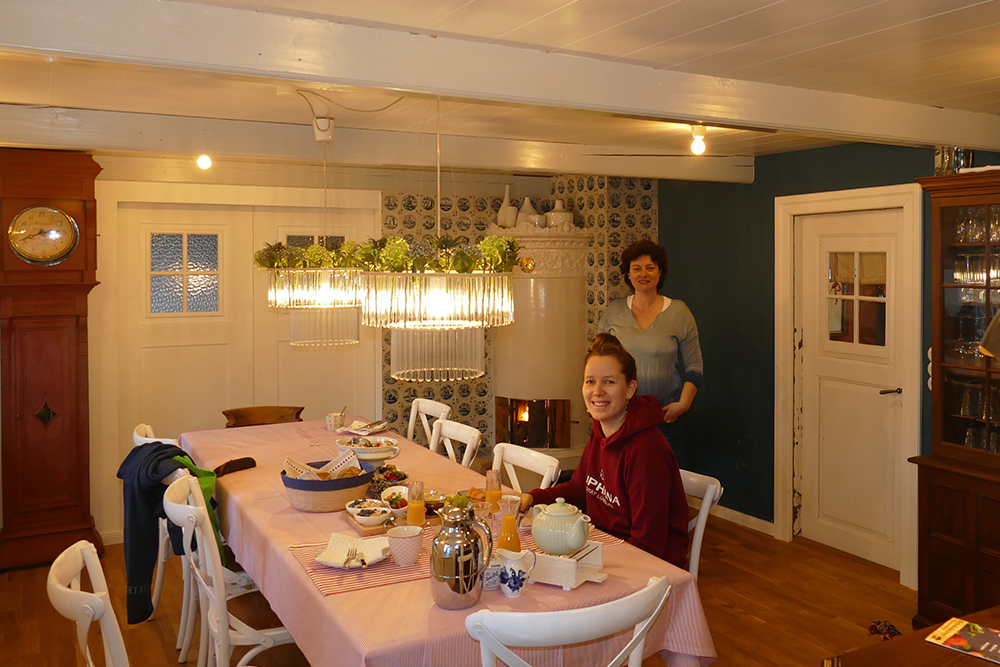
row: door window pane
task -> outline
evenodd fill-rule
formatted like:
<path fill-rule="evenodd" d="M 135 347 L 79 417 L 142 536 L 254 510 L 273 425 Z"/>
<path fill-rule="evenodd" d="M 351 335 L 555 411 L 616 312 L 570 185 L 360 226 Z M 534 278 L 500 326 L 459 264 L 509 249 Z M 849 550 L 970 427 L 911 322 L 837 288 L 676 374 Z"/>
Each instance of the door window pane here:
<path fill-rule="evenodd" d="M 886 304 L 883 302 L 859 301 L 858 334 L 858 342 L 862 344 L 884 346 L 885 342 Z"/>
<path fill-rule="evenodd" d="M 887 254 L 883 252 L 830 252 L 828 256 L 827 314 L 828 340 L 844 343 L 879 346 L 885 346 L 886 336 L 887 298 Z"/>
<path fill-rule="evenodd" d="M 178 313 L 183 312 L 183 278 L 178 275 L 152 275 L 151 280 L 151 313 Z"/>
<path fill-rule="evenodd" d="M 868 296 L 885 297 L 886 271 L 886 253 L 881 252 L 873 253 L 859 253 L 859 295 Z"/>
<path fill-rule="evenodd" d="M 829 294 L 843 294 L 850 295 L 854 293 L 855 262 L 855 257 L 854 253 L 829 253 Z"/>
<path fill-rule="evenodd" d="M 181 234 L 152 233 L 150 237 L 150 263 L 149 292 L 150 314 L 181 313 L 207 313 L 219 311 L 219 254 L 217 234 Z"/>
<path fill-rule="evenodd" d="M 151 260 L 150 267 L 151 271 L 178 271 L 182 268 L 183 254 L 182 234 L 152 234 L 150 251 Z"/>
<path fill-rule="evenodd" d="M 218 236 L 213 234 L 189 234 L 187 241 L 187 247 L 188 251 L 187 262 L 188 271 L 197 272 L 218 271 Z"/>

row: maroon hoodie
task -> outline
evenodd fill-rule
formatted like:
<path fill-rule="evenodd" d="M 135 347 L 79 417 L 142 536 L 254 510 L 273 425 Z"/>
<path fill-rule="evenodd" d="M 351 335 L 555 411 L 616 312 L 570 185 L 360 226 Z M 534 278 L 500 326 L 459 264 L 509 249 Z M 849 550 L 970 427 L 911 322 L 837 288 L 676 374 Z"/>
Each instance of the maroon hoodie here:
<path fill-rule="evenodd" d="M 625 421 L 621 428 L 606 439 L 598 421 L 593 421 L 590 438 L 577 468 L 569 481 L 549 488 L 530 491 L 535 503 L 551 503 L 560 497 L 581 509 L 592 518 L 593 525 L 681 568 L 687 568 L 688 530 L 688 506 L 674 452 L 657 426 L 664 413 L 653 396 L 633 396 L 629 404 Z"/>

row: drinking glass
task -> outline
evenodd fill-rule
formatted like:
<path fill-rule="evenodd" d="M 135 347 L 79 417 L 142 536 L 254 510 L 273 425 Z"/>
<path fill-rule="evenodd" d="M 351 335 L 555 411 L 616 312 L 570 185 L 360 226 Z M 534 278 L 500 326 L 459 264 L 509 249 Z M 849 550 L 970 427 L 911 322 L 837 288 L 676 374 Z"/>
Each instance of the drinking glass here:
<path fill-rule="evenodd" d="M 486 474 L 485 501 L 491 503 L 491 512 L 497 512 L 499 508 L 498 502 L 502 495 L 499 470 L 488 470 Z"/>
<path fill-rule="evenodd" d="M 425 507 L 423 483 L 420 481 L 413 481 L 408 484 L 407 515 L 407 524 L 411 526 L 423 526 L 425 521 L 425 515 L 426 511 Z"/>

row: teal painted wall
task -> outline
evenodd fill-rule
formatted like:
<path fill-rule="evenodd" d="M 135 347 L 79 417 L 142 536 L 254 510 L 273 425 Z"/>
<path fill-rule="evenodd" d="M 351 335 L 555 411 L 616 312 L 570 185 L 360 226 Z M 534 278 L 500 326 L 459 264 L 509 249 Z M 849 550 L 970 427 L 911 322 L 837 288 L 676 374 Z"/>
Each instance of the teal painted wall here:
<path fill-rule="evenodd" d="M 856 144 L 760 157 L 756 159 L 754 184 L 720 184 L 682 181 L 660 181 L 659 238 L 669 255 L 669 268 L 663 294 L 686 301 L 697 319 L 706 369 L 701 390 L 685 420 L 685 444 L 676 451 L 681 467 L 717 477 L 725 488 L 721 505 L 767 521 L 773 521 L 774 337 L 774 198 L 780 196 L 910 183 L 914 178 L 933 174 L 933 150 Z M 925 196 L 924 245 L 924 332 L 921 349 L 929 347 L 929 198 Z M 929 416 L 924 409 L 922 448 L 929 452 Z M 929 392 L 924 385 L 923 404 L 929 407 Z M 913 360 L 924 369 L 927 359 Z"/>

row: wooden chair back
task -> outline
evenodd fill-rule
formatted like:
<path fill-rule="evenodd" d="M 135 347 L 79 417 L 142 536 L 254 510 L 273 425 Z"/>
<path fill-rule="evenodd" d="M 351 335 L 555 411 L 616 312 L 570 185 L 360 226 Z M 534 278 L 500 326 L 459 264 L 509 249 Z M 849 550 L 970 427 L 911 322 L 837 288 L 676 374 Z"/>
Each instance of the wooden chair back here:
<path fill-rule="evenodd" d="M 300 416 L 305 406 L 252 406 L 222 410 L 227 419 L 226 428 L 242 427 L 247 426 L 295 422 L 302 421 Z"/>

